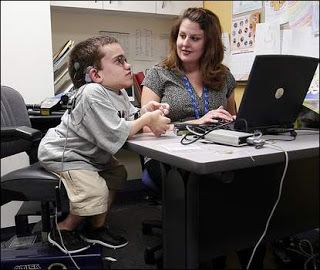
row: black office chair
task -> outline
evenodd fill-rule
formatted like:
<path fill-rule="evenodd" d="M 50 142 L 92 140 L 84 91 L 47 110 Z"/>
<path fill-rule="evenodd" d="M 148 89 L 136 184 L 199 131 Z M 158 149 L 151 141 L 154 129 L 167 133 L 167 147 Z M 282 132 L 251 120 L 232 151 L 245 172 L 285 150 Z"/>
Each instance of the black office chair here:
<path fill-rule="evenodd" d="M 11 201 L 22 201 L 24 202 L 21 208 L 28 209 L 25 215 L 16 216 L 16 228 L 17 236 L 22 236 L 26 233 L 29 233 L 28 215 L 39 214 L 38 209 L 29 209 L 34 208 L 35 202 L 40 206 L 41 205 L 42 240 L 46 242 L 47 236 L 51 229 L 50 216 L 57 205 L 56 194 L 56 188 L 59 182 L 59 177 L 47 171 L 41 167 L 37 161 L 37 147 L 41 139 L 41 132 L 32 128 L 30 122 L 26 106 L 20 93 L 13 89 L 7 86 L 1 86 L 1 159 L 18 153 L 25 152 L 29 155 L 31 165 L 8 173 L 1 177 L 1 205 L 5 204 Z M 61 190 L 65 194 L 65 188 Z"/>

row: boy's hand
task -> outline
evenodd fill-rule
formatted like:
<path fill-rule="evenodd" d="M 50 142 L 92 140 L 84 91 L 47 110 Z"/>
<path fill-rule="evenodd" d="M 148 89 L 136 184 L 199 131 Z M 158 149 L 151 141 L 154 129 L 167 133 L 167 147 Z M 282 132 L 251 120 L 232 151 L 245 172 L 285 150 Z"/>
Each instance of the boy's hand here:
<path fill-rule="evenodd" d="M 140 111 L 141 115 L 147 112 L 152 112 L 156 110 L 160 110 L 164 115 L 167 115 L 169 112 L 169 108 L 170 108 L 169 104 L 165 103 L 160 103 L 155 101 L 151 101 L 149 102 L 143 106 Z"/>
<path fill-rule="evenodd" d="M 149 116 L 150 114 L 150 119 L 149 124 L 146 125 L 151 129 L 155 136 L 160 136 L 166 132 L 170 127 L 170 125 L 169 125 L 171 121 L 169 118 L 165 117 L 163 112 L 159 109 L 152 112 L 148 112 Z"/>

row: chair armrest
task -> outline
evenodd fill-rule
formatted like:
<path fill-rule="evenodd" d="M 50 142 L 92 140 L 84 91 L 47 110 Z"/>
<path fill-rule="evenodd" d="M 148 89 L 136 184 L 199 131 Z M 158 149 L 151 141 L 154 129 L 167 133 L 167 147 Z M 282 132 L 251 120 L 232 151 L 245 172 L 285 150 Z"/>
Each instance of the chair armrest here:
<path fill-rule="evenodd" d="M 36 142 L 40 140 L 42 135 L 40 131 L 26 126 L 13 126 L 11 127 L 1 127 L 1 140 L 7 142 L 13 141 L 19 139 L 23 139 L 32 142 Z"/>

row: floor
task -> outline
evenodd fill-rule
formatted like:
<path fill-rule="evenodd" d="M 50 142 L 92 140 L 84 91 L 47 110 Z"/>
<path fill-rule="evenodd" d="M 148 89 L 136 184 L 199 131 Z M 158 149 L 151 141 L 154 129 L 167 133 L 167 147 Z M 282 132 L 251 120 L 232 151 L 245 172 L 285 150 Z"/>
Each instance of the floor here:
<path fill-rule="evenodd" d="M 133 190 L 127 190 L 126 192 L 120 193 L 115 202 L 110 213 L 108 222 L 111 230 L 126 237 L 129 242 L 127 246 L 123 248 L 115 250 L 107 248 L 103 249 L 103 257 L 111 258 L 115 262 L 105 262 L 104 269 L 132 269 L 157 269 L 156 265 L 149 265 L 145 263 L 144 258 L 145 246 L 154 246 L 160 243 L 160 231 L 155 231 L 155 235 L 144 235 L 142 232 L 142 221 L 148 219 L 161 219 L 161 205 L 153 205 L 150 200 L 146 200 L 146 193 L 144 190 L 134 187 Z M 296 260 L 293 256 L 287 263 L 280 263 L 279 256 L 274 256 L 274 246 L 268 245 L 263 264 L 265 269 L 304 269 L 303 266 L 307 259 L 302 256 Z M 226 269 L 240 269 L 240 266 L 237 254 L 231 250 L 227 255 L 226 264 Z M 315 269 L 312 260 L 307 265 L 306 269 Z M 314 247 L 314 253 L 319 253 L 319 240 Z M 206 266 L 204 269 L 222 269 L 220 268 L 214 268 Z M 315 234 L 319 237 L 319 229 Z M 316 255 L 317 260 L 319 265 L 319 256 Z M 3 240 L 3 234 L 0 238 Z"/>

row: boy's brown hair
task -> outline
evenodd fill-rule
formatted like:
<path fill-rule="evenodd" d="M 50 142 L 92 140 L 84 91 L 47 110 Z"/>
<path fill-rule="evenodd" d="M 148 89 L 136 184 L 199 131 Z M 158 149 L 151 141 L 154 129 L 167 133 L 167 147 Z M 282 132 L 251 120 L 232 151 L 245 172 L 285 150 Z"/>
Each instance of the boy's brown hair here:
<path fill-rule="evenodd" d="M 86 73 L 87 68 L 91 66 L 98 70 L 102 70 L 101 64 L 101 60 L 104 56 L 101 50 L 102 46 L 114 43 L 118 43 L 117 39 L 107 36 L 95 36 L 97 37 L 92 37 L 78 43 L 74 46 L 70 53 L 68 64 L 68 71 L 75 88 L 78 88 L 87 83 L 85 79 Z"/>

